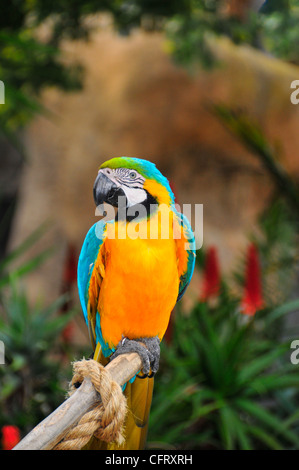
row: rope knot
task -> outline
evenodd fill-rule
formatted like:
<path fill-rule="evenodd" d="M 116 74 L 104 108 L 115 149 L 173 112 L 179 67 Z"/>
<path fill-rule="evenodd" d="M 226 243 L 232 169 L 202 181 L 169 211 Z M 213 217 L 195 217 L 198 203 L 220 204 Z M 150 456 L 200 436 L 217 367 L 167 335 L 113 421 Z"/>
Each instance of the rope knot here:
<path fill-rule="evenodd" d="M 119 385 L 114 381 L 109 373 L 104 366 L 92 359 L 88 360 L 83 360 L 73 363 L 73 377 L 70 386 L 69 395 L 75 392 L 82 383 L 85 378 L 90 378 L 93 385 L 100 396 L 99 402 L 89 411 L 82 417 L 77 425 L 69 431 L 61 442 L 55 446 L 54 450 L 69 450 L 80 449 L 94 436 L 103 441 L 108 442 L 116 442 L 120 445 L 123 441 L 123 427 L 126 414 L 126 400 Z"/>

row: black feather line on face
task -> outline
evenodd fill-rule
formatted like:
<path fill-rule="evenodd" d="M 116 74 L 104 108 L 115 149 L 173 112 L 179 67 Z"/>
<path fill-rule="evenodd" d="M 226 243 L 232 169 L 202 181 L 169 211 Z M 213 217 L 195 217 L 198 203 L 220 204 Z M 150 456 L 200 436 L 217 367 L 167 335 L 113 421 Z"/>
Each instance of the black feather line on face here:
<path fill-rule="evenodd" d="M 136 208 L 136 215 L 129 215 L 127 214 L 127 210 L 124 211 L 124 208 L 119 208 L 117 213 L 116 216 L 116 220 L 118 221 L 125 220 L 128 222 L 135 220 L 134 221 L 142 220 L 144 219 L 143 215 L 144 214 L 140 215 L 137 207 L 141 205 L 144 206 L 146 210 L 146 214 L 147 218 L 148 218 L 158 210 L 158 203 L 156 199 L 147 191 L 145 189 L 147 196 L 146 198 L 143 202 L 130 207 L 130 213 L 134 213 L 134 208 Z M 123 215 L 125 211 L 125 217 L 122 217 L 122 213 Z"/>
<path fill-rule="evenodd" d="M 126 183 L 122 181 L 121 185 L 124 186 L 129 187 L 127 188 L 139 189 L 143 189 L 143 184 L 138 185 L 134 184 L 126 184 Z M 134 182 L 135 184 L 135 181 Z"/>

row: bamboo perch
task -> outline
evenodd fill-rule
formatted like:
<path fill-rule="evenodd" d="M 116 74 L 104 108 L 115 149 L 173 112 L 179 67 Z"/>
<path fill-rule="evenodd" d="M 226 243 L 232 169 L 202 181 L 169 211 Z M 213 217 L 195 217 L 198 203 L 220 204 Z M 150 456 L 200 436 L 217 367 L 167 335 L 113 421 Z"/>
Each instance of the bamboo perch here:
<path fill-rule="evenodd" d="M 15 446 L 13 450 L 51 450 L 60 441 L 61 441 L 68 431 L 75 426 L 84 414 L 98 402 L 100 398 L 89 379 L 85 379 L 80 387 L 52 413 L 40 423 Z M 139 372 L 142 366 L 140 356 L 136 353 L 128 353 L 117 357 L 104 368 L 111 374 L 114 381 L 115 380 L 121 387 Z"/>

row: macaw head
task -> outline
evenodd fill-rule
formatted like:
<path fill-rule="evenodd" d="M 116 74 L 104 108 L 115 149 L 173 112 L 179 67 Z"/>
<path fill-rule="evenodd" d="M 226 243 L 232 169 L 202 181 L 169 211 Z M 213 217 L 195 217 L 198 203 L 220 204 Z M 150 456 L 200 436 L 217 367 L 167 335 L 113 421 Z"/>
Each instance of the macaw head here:
<path fill-rule="evenodd" d="M 174 196 L 167 179 L 161 173 L 154 164 L 144 159 L 123 157 L 119 157 L 110 159 L 101 165 L 93 187 L 94 199 L 97 206 L 105 202 L 115 207 L 119 207 L 119 201 L 125 201 L 126 208 L 142 204 L 148 209 L 151 205 L 167 204 L 169 206 L 174 204 Z"/>

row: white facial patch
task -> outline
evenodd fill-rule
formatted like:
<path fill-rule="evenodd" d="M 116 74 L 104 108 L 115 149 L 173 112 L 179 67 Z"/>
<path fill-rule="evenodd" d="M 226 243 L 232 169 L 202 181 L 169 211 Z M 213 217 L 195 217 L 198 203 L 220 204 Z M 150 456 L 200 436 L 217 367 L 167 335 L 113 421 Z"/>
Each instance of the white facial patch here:
<path fill-rule="evenodd" d="M 128 204 L 128 207 L 134 206 L 135 204 L 139 204 L 146 200 L 147 196 L 147 192 L 143 189 L 137 188 L 130 188 L 125 186 L 121 186 L 126 196 Z"/>

